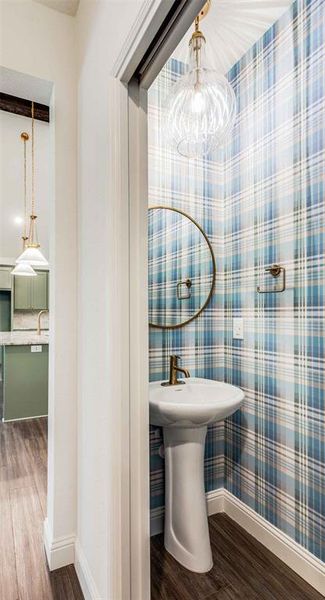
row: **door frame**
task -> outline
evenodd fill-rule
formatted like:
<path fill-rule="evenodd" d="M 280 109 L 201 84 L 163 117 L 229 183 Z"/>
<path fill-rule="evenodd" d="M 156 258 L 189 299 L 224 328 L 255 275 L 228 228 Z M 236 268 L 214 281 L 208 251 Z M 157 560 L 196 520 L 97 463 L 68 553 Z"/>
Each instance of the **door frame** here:
<path fill-rule="evenodd" d="M 112 426 L 110 441 L 112 461 L 110 479 L 114 489 L 114 498 L 111 502 L 109 518 L 110 532 L 109 597 L 121 600 L 150 600 L 150 561 L 149 450 L 148 353 L 147 263 L 148 157 L 147 134 L 147 91 L 168 58 L 187 31 L 204 4 L 206 0 L 191 0 L 187 2 L 180 18 L 140 82 L 135 75 L 137 68 L 171 9 L 172 0 L 146 0 L 112 71 L 110 81 L 109 133 L 111 144 L 111 153 L 108 167 L 109 192 L 114 201 L 109 234 L 111 238 L 110 247 L 114 249 L 111 258 L 111 279 L 115 282 L 110 292 L 112 301 L 111 320 L 118 346 L 114 348 L 113 364 L 117 375 L 114 385 L 117 400 L 112 410 Z"/>

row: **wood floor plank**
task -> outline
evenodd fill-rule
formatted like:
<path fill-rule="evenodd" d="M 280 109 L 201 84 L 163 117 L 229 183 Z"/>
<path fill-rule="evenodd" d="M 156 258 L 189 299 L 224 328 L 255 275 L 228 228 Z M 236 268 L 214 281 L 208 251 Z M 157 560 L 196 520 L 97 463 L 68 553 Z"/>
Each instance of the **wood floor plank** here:
<path fill-rule="evenodd" d="M 58 600 L 75 600 L 76 598 L 80 599 L 83 598 L 82 592 L 73 566 L 72 565 L 53 571 L 50 575 L 50 581 L 51 591 L 53 599 Z"/>
<path fill-rule="evenodd" d="M 221 546 L 226 546 L 238 569 L 244 570 L 246 580 L 249 580 L 251 586 L 267 600 L 271 600 L 287 598 L 288 587 L 294 600 L 319 600 L 320 594 L 316 591 L 285 564 L 226 515 L 216 515 L 210 519 L 210 530 L 213 541 L 220 551 Z"/>
<path fill-rule="evenodd" d="M 43 518 L 44 520 L 47 515 L 47 467 L 44 463 L 42 459 L 38 460 L 40 461 L 35 462 L 35 468 L 33 471 L 33 478 L 34 484 L 37 490 L 42 510 Z"/>
<path fill-rule="evenodd" d="M 7 483 L 8 477 L 6 471 L 7 467 L 0 467 L 0 600 L 18 600 L 18 588 L 16 574 L 16 569 L 15 552 L 13 538 L 13 530 L 11 512 L 9 489 Z"/>
<path fill-rule="evenodd" d="M 48 570 L 46 564 L 42 539 L 42 519 L 43 517 L 37 491 L 35 487 L 29 487 L 25 488 L 15 488 L 10 491 L 14 536 L 17 571 L 18 588 L 20 600 L 50 600 L 52 597 Z"/>
<path fill-rule="evenodd" d="M 43 544 L 43 522 L 46 515 L 47 453 L 47 419 L 40 418 L 24 421 L 0 424 L 0 452 L 1 456 L 0 483 L 0 600 L 83 600 L 83 596 L 73 564 L 50 573 L 48 569 Z"/>
<path fill-rule="evenodd" d="M 210 536 L 214 562 L 212 570 L 204 575 L 195 574 L 181 567 L 166 551 L 163 547 L 163 535 L 152 537 L 151 542 L 151 583 L 152 593 L 151 600 L 200 600 L 320 600 L 324 598 L 276 557 L 225 514 L 219 514 L 209 518 Z"/>
<path fill-rule="evenodd" d="M 11 456 L 11 452 L 15 451 L 14 430 L 13 423 L 0 423 L 0 466 L 7 466 Z"/>
<path fill-rule="evenodd" d="M 151 545 L 151 571 L 152 599 L 157 598 L 167 600 L 176 598 L 180 600 L 191 600 L 194 598 L 206 598 L 216 594 L 221 592 L 228 584 L 221 570 L 213 569 L 208 573 L 202 574 L 196 574 L 189 571 L 177 562 L 165 549 L 163 543 L 163 535 L 159 535 L 154 538 Z"/>
<path fill-rule="evenodd" d="M 31 457 L 37 461 L 40 460 L 45 452 L 47 456 L 47 435 L 44 429 L 44 424 L 47 420 L 44 418 L 39 418 L 34 420 L 28 420 L 21 422 L 21 427 L 19 430 L 19 434 L 23 441 L 25 445 L 27 452 Z"/>
<path fill-rule="evenodd" d="M 220 590 L 219 590 L 204 598 L 204 600 L 242 600 L 244 597 L 242 593 L 238 590 L 236 590 L 233 586 L 229 585 L 226 587 L 224 587 Z"/>

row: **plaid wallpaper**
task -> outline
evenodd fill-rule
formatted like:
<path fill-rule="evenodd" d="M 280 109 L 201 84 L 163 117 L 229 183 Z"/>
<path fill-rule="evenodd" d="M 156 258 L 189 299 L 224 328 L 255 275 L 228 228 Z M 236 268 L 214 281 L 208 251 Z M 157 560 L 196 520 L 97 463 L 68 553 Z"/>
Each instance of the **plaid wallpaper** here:
<path fill-rule="evenodd" d="M 199 223 L 207 235 L 213 247 L 216 259 L 217 275 L 213 298 L 209 305 L 199 317 L 185 327 L 174 330 L 149 329 L 149 341 L 150 381 L 168 379 L 169 354 L 179 354 L 182 359 L 182 365 L 189 369 L 192 376 L 223 379 L 223 270 L 222 193 L 222 164 L 215 159 L 191 160 L 182 157 L 170 149 L 164 137 L 163 107 L 169 90 L 173 82 L 182 74 L 184 66 L 178 61 L 171 59 L 164 68 L 149 91 L 148 105 L 149 157 L 149 206 L 157 205 L 170 206 L 186 212 Z M 207 437 L 205 465 L 206 490 L 212 490 L 224 485 L 224 428 L 222 423 L 210 428 Z M 161 430 L 156 427 L 150 427 L 151 466 L 151 505 L 152 513 L 159 512 L 164 505 L 164 473 L 163 444 Z M 152 257 L 152 248 L 149 252 L 149 265 Z"/>
<path fill-rule="evenodd" d="M 150 330 L 150 380 L 167 378 L 168 354 L 179 353 L 192 375 L 224 380 L 244 388 L 246 396 L 243 408 L 223 424 L 211 428 L 208 433 L 205 468 L 207 490 L 224 486 L 248 505 L 315 555 L 325 561 L 325 405 L 324 366 L 324 284 L 325 74 L 324 49 L 325 21 L 323 0 L 298 0 L 234 66 L 228 75 L 235 89 L 238 115 L 233 135 L 223 152 L 201 161 L 188 160 L 172 153 L 163 140 L 162 108 L 169 86 L 181 72 L 183 66 L 171 59 L 157 79 L 149 94 L 149 204 L 164 204 L 180 208 L 199 221 L 212 241 L 217 262 L 217 282 L 211 304 L 197 320 L 182 329 L 171 331 Z M 163 450 L 160 429 L 151 428 L 151 499 L 153 512 L 163 505 Z M 276 261 L 286 268 L 287 290 L 281 294 L 257 294 L 256 287 L 273 285 L 264 268 Z M 244 340 L 232 340 L 232 318 L 244 317 Z"/>
<path fill-rule="evenodd" d="M 264 517 L 318 557 L 325 561 L 325 491 L 324 288 L 324 206 L 325 64 L 324 60 L 325 4 L 323 0 L 298 0 L 232 69 L 229 75 L 237 96 L 238 112 L 236 127 L 224 155 L 224 319 L 225 381 L 241 386 L 246 395 L 243 409 L 225 422 L 225 487 Z M 270 277 L 263 270 L 275 261 L 286 268 L 287 288 L 283 294 L 257 294 L 256 285 L 270 286 Z M 232 319 L 237 316 L 244 317 L 244 340 L 232 340 Z"/>

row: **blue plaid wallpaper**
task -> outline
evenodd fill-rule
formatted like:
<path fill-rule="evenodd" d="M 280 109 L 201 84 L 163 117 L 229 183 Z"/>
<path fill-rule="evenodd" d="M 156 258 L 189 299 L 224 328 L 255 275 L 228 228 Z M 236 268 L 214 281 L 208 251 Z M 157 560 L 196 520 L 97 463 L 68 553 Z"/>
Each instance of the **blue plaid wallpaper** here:
<path fill-rule="evenodd" d="M 194 321 L 182 328 L 174 330 L 149 329 L 149 353 L 150 381 L 168 379 L 169 354 L 179 354 L 182 359 L 182 365 L 189 369 L 192 376 L 223 379 L 223 339 L 224 335 L 223 318 L 223 241 L 222 218 L 223 213 L 222 198 L 222 164 L 215 159 L 193 160 L 185 159 L 170 149 L 164 137 L 163 110 L 168 91 L 175 80 L 182 74 L 184 66 L 179 62 L 172 59 L 166 65 L 150 89 L 148 101 L 149 189 L 149 206 L 160 205 L 179 209 L 187 213 L 199 223 L 208 236 L 214 250 L 217 265 L 217 275 L 213 298 L 206 310 Z M 222 423 L 210 428 L 207 437 L 205 465 L 206 490 L 212 490 L 224 485 L 224 428 Z M 150 427 L 151 466 L 151 503 L 152 515 L 159 513 L 164 505 L 164 467 L 162 434 L 158 427 Z M 152 257 L 149 250 L 149 262 Z"/>
<path fill-rule="evenodd" d="M 243 409 L 225 422 L 225 487 L 264 517 L 318 557 L 325 561 L 325 488 L 324 275 L 325 77 L 324 45 L 325 27 L 324 0 L 298 0 L 230 71 L 229 76 L 237 96 L 238 112 L 236 127 L 224 155 L 224 319 L 225 381 L 238 385 L 244 389 L 246 396 Z M 286 268 L 287 290 L 281 294 L 256 294 L 256 285 L 270 286 L 270 278 L 263 270 L 275 261 Z M 244 341 L 232 340 L 232 318 L 244 317 Z"/>
<path fill-rule="evenodd" d="M 150 380 L 167 378 L 168 354 L 178 353 L 193 375 L 223 380 L 243 388 L 246 395 L 243 408 L 223 424 L 211 428 L 208 433 L 205 468 L 207 490 L 224 487 L 319 558 L 325 561 L 325 405 L 324 366 L 324 272 L 325 84 L 324 39 L 325 33 L 325 2 L 321 0 L 298 0 L 234 66 L 228 75 L 236 92 L 238 114 L 232 137 L 223 151 L 202 161 L 188 160 L 172 153 L 163 139 L 162 112 L 164 99 L 171 84 L 182 70 L 182 65 L 171 59 L 157 79 L 149 94 L 149 204 L 165 204 L 180 208 L 198 220 L 208 234 L 214 248 L 217 262 L 217 282 L 212 302 L 202 316 L 183 329 L 167 332 L 150 329 Z M 163 505 L 163 450 L 160 429 L 151 428 L 151 498 L 153 514 Z M 255 287 L 272 285 L 264 269 L 275 261 L 286 268 L 287 290 L 279 294 L 258 294 Z M 232 340 L 232 318 L 244 317 L 244 340 Z"/>

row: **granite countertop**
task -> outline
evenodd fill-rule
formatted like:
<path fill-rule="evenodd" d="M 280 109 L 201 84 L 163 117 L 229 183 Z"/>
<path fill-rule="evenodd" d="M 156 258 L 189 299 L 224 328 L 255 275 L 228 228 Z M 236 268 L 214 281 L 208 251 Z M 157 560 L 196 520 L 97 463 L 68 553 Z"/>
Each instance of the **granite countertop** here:
<path fill-rule="evenodd" d="M 45 345 L 49 343 L 49 335 L 48 331 L 44 332 L 43 330 L 39 336 L 36 331 L 12 331 L 10 332 L 0 332 L 0 346 L 17 345 Z"/>

